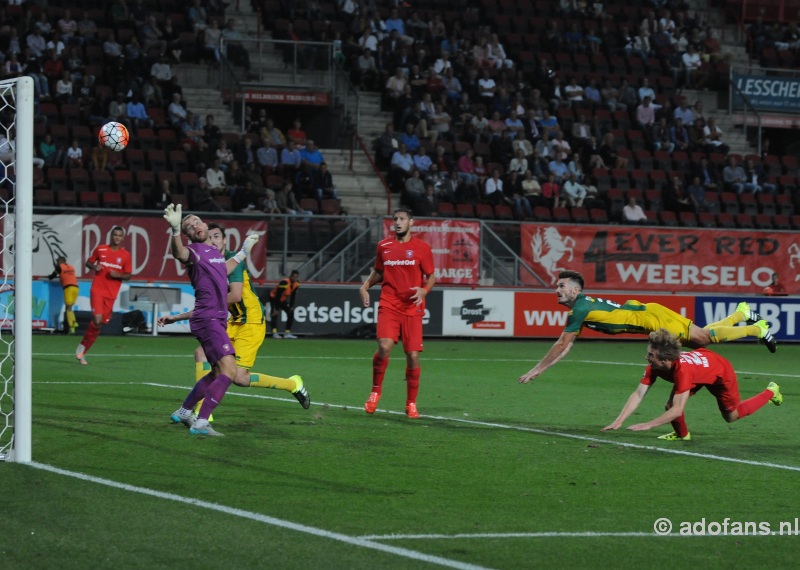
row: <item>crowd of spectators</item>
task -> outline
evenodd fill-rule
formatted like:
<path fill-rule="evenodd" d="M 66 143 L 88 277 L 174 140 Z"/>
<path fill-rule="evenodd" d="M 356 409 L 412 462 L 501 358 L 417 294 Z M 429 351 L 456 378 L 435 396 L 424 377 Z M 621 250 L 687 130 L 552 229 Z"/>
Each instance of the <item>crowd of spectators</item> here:
<path fill-rule="evenodd" d="M 197 210 L 265 210 L 269 188 L 278 193 L 278 212 L 319 212 L 324 199 L 337 200 L 330 212 L 339 210 L 335 186 L 319 149 L 307 137 L 297 119 L 284 137 L 263 109 L 249 109 L 246 133 L 222 133 L 211 114 L 201 118 L 186 100 L 173 68 L 187 62 L 214 61 L 221 57 L 219 37 L 227 38 L 225 55 L 247 71 L 250 56 L 236 44 L 235 21 L 224 14 L 228 3 L 217 0 L 193 0 L 188 7 L 175 1 L 114 0 L 113 2 L 83 2 L 79 13 L 68 4 L 43 6 L 38 2 L 19 2 L 0 9 L 0 72 L 4 79 L 27 75 L 34 79 L 36 172 L 37 200 L 40 204 L 85 205 L 125 204 L 134 207 L 161 207 L 171 201 L 180 201 Z M 132 134 L 130 148 L 117 154 L 98 144 L 95 134 L 101 125 L 110 120 L 124 123 Z M 114 187 L 104 181 L 119 175 L 121 182 Z M 150 173 L 158 183 L 148 184 Z"/>
<path fill-rule="evenodd" d="M 675 96 L 683 88 L 716 88 L 714 65 L 729 63 L 730 55 L 722 53 L 711 29 L 690 15 L 684 6 L 664 2 L 618 17 L 613 5 L 593 6 L 575 2 L 556 2 L 544 29 L 524 36 L 542 38 L 534 59 L 518 39 L 520 26 L 512 21 L 503 34 L 484 19 L 473 28 L 462 28 L 462 20 L 443 20 L 435 10 L 423 17 L 417 8 L 392 8 L 384 19 L 380 10 L 357 11 L 342 50 L 360 87 L 381 89 L 384 108 L 393 112 L 394 119 L 377 142 L 376 153 L 392 191 L 402 194 L 402 201 L 422 214 L 435 212 L 433 206 L 445 201 L 510 207 L 516 219 L 532 218 L 534 208 L 609 208 L 602 179 L 622 169 L 630 173 L 636 166 L 635 151 L 656 151 L 685 153 L 693 158 L 678 174 L 689 183 L 700 156 L 726 155 L 730 149 L 713 117 L 705 118 L 701 103 Z M 523 7 L 512 15 L 525 21 Z M 611 214 L 621 221 L 621 206 Z"/>

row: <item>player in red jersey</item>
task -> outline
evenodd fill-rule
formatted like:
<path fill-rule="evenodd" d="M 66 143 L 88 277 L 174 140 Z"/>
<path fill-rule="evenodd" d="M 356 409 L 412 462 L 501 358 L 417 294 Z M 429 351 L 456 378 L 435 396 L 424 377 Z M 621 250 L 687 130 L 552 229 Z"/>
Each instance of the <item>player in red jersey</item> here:
<path fill-rule="evenodd" d="M 740 399 L 737 378 L 730 362 L 722 356 L 702 348 L 682 353 L 680 341 L 664 328 L 650 333 L 647 355 L 648 366 L 638 387 L 631 395 L 617 418 L 601 431 L 615 430 L 621 427 L 623 423 L 636 409 L 658 377 L 675 384 L 665 407 L 667 412 L 648 422 L 631 425 L 627 429 L 635 431 L 642 431 L 668 423 L 672 424 L 674 432 L 658 437 L 665 440 L 692 440 L 684 416 L 684 408 L 689 398 L 704 387 L 717 399 L 719 409 L 724 419 L 730 423 L 754 413 L 769 402 L 779 406 L 784 402 L 778 384 L 770 382 L 764 391 L 744 401 Z"/>
<path fill-rule="evenodd" d="M 382 392 L 382 386 L 390 355 L 397 342 L 401 338 L 406 356 L 406 374 L 407 390 L 406 415 L 410 418 L 419 418 L 416 402 L 420 375 L 419 353 L 423 350 L 422 322 L 425 311 L 425 298 L 435 283 L 433 255 L 430 246 L 420 239 L 412 237 L 413 213 L 409 208 L 397 208 L 393 213 L 395 236 L 383 240 L 378 244 L 375 265 L 359 292 L 364 307 L 370 307 L 369 287 L 378 283 L 382 283 L 377 322 L 377 338 L 378 348 L 373 357 L 373 388 L 364 408 L 368 414 L 374 414 Z"/>
<path fill-rule="evenodd" d="M 125 236 L 125 231 L 121 226 L 116 226 L 111 230 L 110 244 L 97 246 L 85 264 L 87 268 L 96 272 L 90 289 L 90 300 L 92 311 L 92 319 L 75 353 L 76 359 L 82 364 L 87 364 L 85 354 L 92 346 L 100 333 L 101 326 L 108 323 L 111 318 L 113 306 L 119 292 L 122 281 L 130 280 L 132 271 L 132 260 L 129 252 L 122 247 L 122 242 Z"/>

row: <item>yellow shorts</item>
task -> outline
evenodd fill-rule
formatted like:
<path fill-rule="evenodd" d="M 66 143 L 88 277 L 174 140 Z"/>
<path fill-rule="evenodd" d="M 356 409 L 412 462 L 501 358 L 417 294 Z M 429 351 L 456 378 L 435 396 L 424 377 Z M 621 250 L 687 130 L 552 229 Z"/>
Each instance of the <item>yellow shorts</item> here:
<path fill-rule="evenodd" d="M 74 286 L 69 286 L 65 288 L 64 287 L 63 292 L 64 302 L 67 307 L 71 309 L 77 301 L 79 293 L 79 288 Z"/>
<path fill-rule="evenodd" d="M 652 332 L 662 328 L 666 329 L 684 343 L 688 341 L 690 332 L 691 320 L 686 318 L 672 310 L 658 303 L 645 303 L 646 310 L 645 313 L 647 321 L 647 328 Z"/>
<path fill-rule="evenodd" d="M 266 324 L 263 322 L 259 324 L 247 323 L 237 323 L 229 322 L 227 328 L 227 332 L 235 348 L 237 365 L 242 368 L 249 369 L 253 366 L 257 356 L 258 351 L 265 338 L 266 330 Z"/>

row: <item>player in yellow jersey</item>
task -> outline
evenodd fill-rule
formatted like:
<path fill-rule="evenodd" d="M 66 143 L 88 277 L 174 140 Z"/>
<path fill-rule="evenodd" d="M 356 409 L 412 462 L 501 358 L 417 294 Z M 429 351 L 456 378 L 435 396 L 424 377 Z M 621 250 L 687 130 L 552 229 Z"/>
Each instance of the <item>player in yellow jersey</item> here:
<path fill-rule="evenodd" d="M 239 386 L 287 390 L 294 395 L 304 409 L 310 408 L 310 397 L 299 375 L 283 378 L 250 372 L 266 333 L 266 326 L 263 306 L 252 288 L 249 276 L 244 264 L 240 264 L 228 277 L 229 287 L 227 301 L 230 314 L 228 322 L 227 333 L 234 345 L 238 370 L 232 382 Z M 210 223 L 208 232 L 210 244 L 225 253 L 226 259 L 233 256 L 234 252 L 227 251 L 225 245 L 225 230 L 220 224 Z M 195 352 L 196 381 L 208 373 L 210 367 L 202 348 L 198 347 Z M 180 315 L 160 317 L 157 322 L 160 326 L 187 319 L 192 315 L 188 312 Z"/>
<path fill-rule="evenodd" d="M 692 348 L 704 347 L 711 343 L 726 342 L 746 337 L 758 337 L 773 354 L 776 350 L 776 342 L 769 330 L 768 324 L 744 302 L 738 304 L 737 310 L 724 319 L 701 328 L 683 316 L 662 305 L 655 303 L 642 303 L 630 300 L 622 305 L 602 299 L 583 295 L 584 279 L 578 271 L 566 270 L 559 273 L 556 289 L 559 303 L 570 309 L 566 327 L 557 341 L 537 365 L 519 378 L 519 383 L 527 383 L 536 378 L 568 354 L 583 327 L 610 335 L 624 333 L 647 334 L 663 328 L 679 339 L 683 345 Z M 749 323 L 744 327 L 735 326 L 742 321 Z"/>

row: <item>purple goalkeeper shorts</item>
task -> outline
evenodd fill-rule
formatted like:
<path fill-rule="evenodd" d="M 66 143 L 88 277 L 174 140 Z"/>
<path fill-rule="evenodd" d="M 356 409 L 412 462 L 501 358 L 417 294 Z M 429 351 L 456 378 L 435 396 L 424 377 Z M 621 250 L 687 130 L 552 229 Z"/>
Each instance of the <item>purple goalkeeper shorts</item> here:
<path fill-rule="evenodd" d="M 213 365 L 220 361 L 224 355 L 235 355 L 235 351 L 232 343 L 227 333 L 227 321 L 223 319 L 215 319 L 202 318 L 198 319 L 190 319 L 190 330 L 199 342 L 205 353 L 208 362 Z"/>

